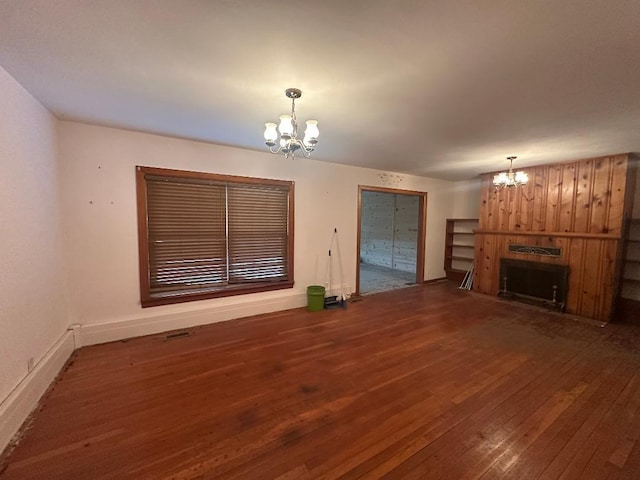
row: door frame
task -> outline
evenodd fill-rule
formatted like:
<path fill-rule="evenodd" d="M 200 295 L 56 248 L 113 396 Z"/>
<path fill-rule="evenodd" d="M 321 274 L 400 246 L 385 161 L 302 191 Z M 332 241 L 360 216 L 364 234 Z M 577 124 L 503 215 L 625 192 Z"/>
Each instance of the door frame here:
<path fill-rule="evenodd" d="M 379 187 L 359 185 L 358 190 L 357 234 L 356 265 L 356 276 L 355 295 L 360 296 L 360 263 L 361 241 L 362 215 L 362 194 L 364 191 L 416 196 L 419 196 L 418 225 L 417 254 L 416 265 L 416 284 L 420 285 L 424 283 L 425 246 L 426 244 L 426 232 L 427 192 L 397 189 L 385 187 Z"/>

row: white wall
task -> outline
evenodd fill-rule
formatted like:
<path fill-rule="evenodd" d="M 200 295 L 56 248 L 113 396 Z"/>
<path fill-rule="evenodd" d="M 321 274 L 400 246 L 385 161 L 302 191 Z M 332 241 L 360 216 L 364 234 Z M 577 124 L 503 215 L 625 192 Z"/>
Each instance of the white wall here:
<path fill-rule="evenodd" d="M 455 182 L 453 187 L 454 195 L 453 213 L 452 218 L 479 218 L 480 200 L 480 178 L 474 178 L 476 179 Z"/>
<path fill-rule="evenodd" d="M 27 364 L 31 357 L 36 365 L 64 333 L 69 323 L 66 282 L 64 268 L 60 214 L 58 172 L 56 157 L 56 119 L 24 90 L 5 70 L 0 67 L 0 289 L 0 405 L 28 374 Z"/>
<path fill-rule="evenodd" d="M 446 218 L 453 214 L 453 183 L 449 182 L 303 159 L 284 159 L 283 156 L 71 122 L 59 122 L 59 147 L 62 173 L 64 222 L 69 260 L 70 292 L 74 321 L 83 324 L 85 342 L 91 343 L 190 324 L 208 323 L 238 316 L 304 305 L 306 301 L 306 285 L 324 283 L 327 252 L 334 226 L 338 228 L 346 280 L 353 292 L 355 282 L 358 185 L 381 186 L 428 192 L 425 280 L 443 277 L 444 226 Z M 295 181 L 295 285 L 293 289 L 141 309 L 139 299 L 135 180 L 135 165 L 160 167 Z"/>

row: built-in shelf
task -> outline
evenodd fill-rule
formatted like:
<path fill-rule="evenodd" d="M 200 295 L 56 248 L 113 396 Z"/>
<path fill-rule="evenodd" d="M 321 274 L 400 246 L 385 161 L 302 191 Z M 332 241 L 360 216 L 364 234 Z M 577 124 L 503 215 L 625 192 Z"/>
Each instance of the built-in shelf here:
<path fill-rule="evenodd" d="M 622 263 L 622 273 L 620 287 L 620 297 L 625 300 L 637 302 L 640 302 L 640 279 L 637 278 L 640 274 L 640 219 L 629 219 L 626 224 L 625 233 L 624 251 Z"/>
<path fill-rule="evenodd" d="M 474 232 L 478 227 L 478 219 L 446 219 L 446 226 L 445 251 L 444 268 L 448 279 L 457 282 L 461 282 L 467 271 L 471 269 L 473 262 L 475 247 L 473 243 L 474 236 Z"/>

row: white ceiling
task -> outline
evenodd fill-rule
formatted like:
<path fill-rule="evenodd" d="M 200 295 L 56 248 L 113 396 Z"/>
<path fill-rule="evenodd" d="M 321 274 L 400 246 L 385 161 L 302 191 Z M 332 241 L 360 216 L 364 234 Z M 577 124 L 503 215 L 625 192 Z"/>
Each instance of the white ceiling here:
<path fill-rule="evenodd" d="M 640 150 L 640 0 L 296 0 L 0 0 L 0 65 L 58 117 L 264 151 L 263 125 L 291 109 L 283 91 L 288 87 L 301 87 L 304 96 L 295 104 L 299 120 L 318 119 L 321 137 L 314 159 L 455 180 L 507 167 L 506 155 L 517 155 L 516 167 Z"/>

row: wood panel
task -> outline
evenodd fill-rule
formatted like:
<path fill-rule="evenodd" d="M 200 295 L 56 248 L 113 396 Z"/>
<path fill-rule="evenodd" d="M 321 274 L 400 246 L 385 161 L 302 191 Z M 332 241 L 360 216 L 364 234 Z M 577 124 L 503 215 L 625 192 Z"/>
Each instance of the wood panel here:
<path fill-rule="evenodd" d="M 618 247 L 623 243 L 623 239 L 617 242 L 610 242 L 602 241 L 602 269 L 600 277 L 602 290 L 599 315 L 600 318 L 610 319 L 613 315 L 615 307 L 615 300 L 618 295 L 619 287 L 619 269 L 620 261 L 618 261 L 620 248 Z"/>
<path fill-rule="evenodd" d="M 516 195 L 511 190 L 509 193 L 509 230 L 515 230 L 519 229 L 520 217 L 521 215 L 520 210 L 521 212 L 522 195 Z"/>
<path fill-rule="evenodd" d="M 490 187 L 487 195 L 488 199 L 488 228 L 499 229 L 500 220 L 499 215 L 499 201 L 498 199 L 499 191 Z"/>
<path fill-rule="evenodd" d="M 578 176 L 576 186 L 576 198 L 574 215 L 574 231 L 583 232 L 589 232 L 588 228 L 590 216 L 591 204 L 591 192 L 594 160 L 590 159 L 578 163 Z"/>
<path fill-rule="evenodd" d="M 581 309 L 583 287 L 584 271 L 583 267 L 586 260 L 587 251 L 586 246 L 586 239 L 579 238 L 572 240 L 567 250 L 569 257 L 574 259 L 574 265 L 570 266 L 570 270 L 568 280 L 568 293 L 566 307 L 568 312 L 577 314 Z"/>
<path fill-rule="evenodd" d="M 497 246 L 494 240 L 495 236 L 482 234 L 476 234 L 475 239 L 477 253 L 474 260 L 474 290 L 489 294 L 496 295 L 498 291 L 498 281 L 497 277 L 499 273 L 494 266 Z"/>
<path fill-rule="evenodd" d="M 498 229 L 503 230 L 509 230 L 509 218 L 510 208 L 509 201 L 510 191 L 507 189 L 497 190 L 498 222 Z"/>
<path fill-rule="evenodd" d="M 560 208 L 560 200 L 562 189 L 562 177 L 563 165 L 550 165 L 547 171 L 547 196 L 545 205 L 546 209 L 545 216 L 545 221 L 543 231 L 552 232 L 557 232 L 558 228 Z"/>
<path fill-rule="evenodd" d="M 567 164 L 563 166 L 562 173 L 558 218 L 557 231 L 564 232 L 574 232 L 574 222 L 576 206 L 576 172 L 578 168 L 576 164 Z"/>
<path fill-rule="evenodd" d="M 569 266 L 569 281 L 566 307 L 568 312 L 607 322 L 612 316 L 615 300 L 618 293 L 624 223 L 631 213 L 632 193 L 635 177 L 635 157 L 628 154 L 615 155 L 524 169 L 529 175 L 530 183 L 522 188 L 499 190 L 492 186 L 490 173 L 482 177 L 482 200 L 476 244 L 477 255 L 474 290 L 496 296 L 498 290 L 499 258 L 523 258 L 522 254 L 508 253 L 508 245 L 512 243 L 534 246 L 556 246 L 562 248 L 562 256 L 558 258 L 535 256 L 535 261 L 546 263 L 557 263 Z"/>
<path fill-rule="evenodd" d="M 610 208 L 609 209 L 607 227 L 607 233 L 622 235 L 626 219 L 631 216 L 633 205 L 633 192 L 635 191 L 636 167 L 636 163 L 632 160 L 625 162 L 623 158 L 616 157 L 612 163 L 611 188 Z"/>
<path fill-rule="evenodd" d="M 532 201 L 534 205 L 533 207 L 534 217 L 533 227 L 531 231 L 545 231 L 545 216 L 546 212 L 547 192 L 546 186 L 548 166 L 541 166 L 535 168 L 533 172 L 534 184 L 534 189 Z"/>
<path fill-rule="evenodd" d="M 611 157 L 599 158 L 594 161 L 594 174 L 591 201 L 591 215 L 589 221 L 589 233 L 607 233 L 608 229 L 608 220 L 610 204 L 611 165 Z"/>
<path fill-rule="evenodd" d="M 529 182 L 521 188 L 520 203 L 519 217 L 516 223 L 516 230 L 529 231 L 533 230 L 534 214 L 534 194 L 535 182 Z"/>
<path fill-rule="evenodd" d="M 582 252 L 582 262 L 579 264 L 574 261 L 574 265 L 571 265 L 572 258 L 569 258 L 570 271 L 575 269 L 579 269 L 583 277 L 582 289 L 579 293 L 582 298 L 580 310 L 576 314 L 583 315 L 588 312 L 591 317 L 600 320 L 608 321 L 609 319 L 600 318 L 598 314 L 599 310 L 599 303 L 601 298 L 599 286 L 604 284 L 604 280 L 601 276 L 603 267 L 602 242 L 598 240 L 586 240 L 585 245 L 584 252 Z"/>
<path fill-rule="evenodd" d="M 490 229 L 490 215 L 489 206 L 491 203 L 490 199 L 490 195 L 493 190 L 491 187 L 491 177 L 487 175 L 481 177 L 480 196 L 479 221 L 479 228 Z"/>
<path fill-rule="evenodd" d="M 297 309 L 193 328 L 190 335 L 171 339 L 158 335 L 79 349 L 41 405 L 16 448 L 0 461 L 0 476 L 3 480 L 212 479 L 460 479 L 464 478 L 633 479 L 640 468 L 640 327 L 609 325 L 605 329 L 532 308 L 464 292 L 446 283 L 370 296 L 344 309 L 310 313 Z"/>
<path fill-rule="evenodd" d="M 531 179 L 527 186 L 516 189 L 495 189 L 491 182 L 492 174 L 483 175 L 481 186 L 480 230 L 516 230 L 550 232 L 605 233 L 621 234 L 622 230 L 625 207 L 628 203 L 625 198 L 631 155 L 624 154 L 524 169 Z"/>

